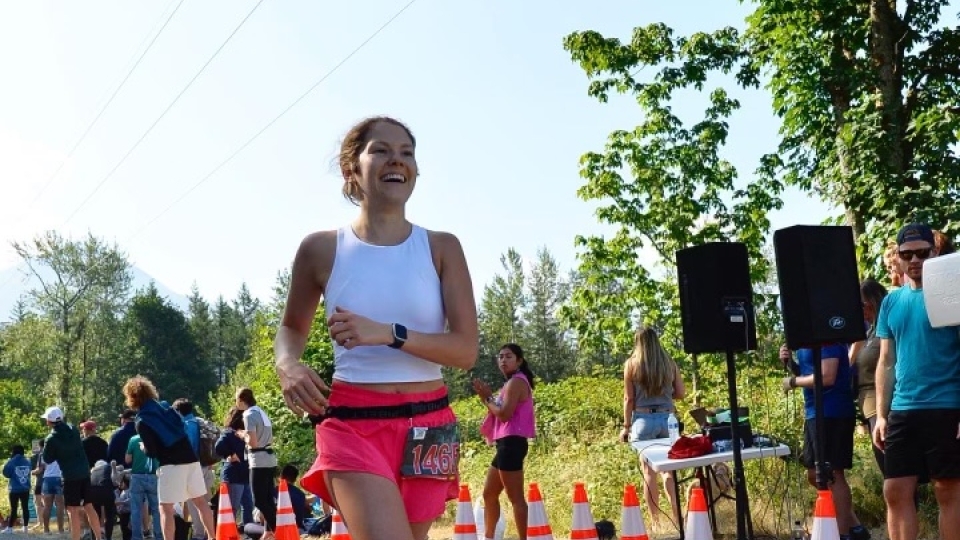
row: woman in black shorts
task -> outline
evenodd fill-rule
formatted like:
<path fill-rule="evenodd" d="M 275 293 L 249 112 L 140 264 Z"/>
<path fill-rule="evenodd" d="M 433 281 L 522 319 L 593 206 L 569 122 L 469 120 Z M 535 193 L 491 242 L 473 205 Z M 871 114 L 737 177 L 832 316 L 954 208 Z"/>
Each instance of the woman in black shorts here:
<path fill-rule="evenodd" d="M 493 394 L 488 384 L 474 378 L 473 387 L 489 412 L 480 430 L 488 441 L 496 444 L 496 453 L 487 474 L 483 495 L 485 510 L 485 538 L 492 539 L 500 516 L 499 494 L 505 490 L 513 508 L 515 522 L 520 540 L 526 540 L 527 522 L 527 504 L 525 499 L 523 465 L 528 449 L 528 439 L 534 438 L 536 429 L 533 398 L 534 376 L 519 345 L 511 343 L 502 347 L 497 358 L 499 368 L 507 381 L 497 395 Z"/>

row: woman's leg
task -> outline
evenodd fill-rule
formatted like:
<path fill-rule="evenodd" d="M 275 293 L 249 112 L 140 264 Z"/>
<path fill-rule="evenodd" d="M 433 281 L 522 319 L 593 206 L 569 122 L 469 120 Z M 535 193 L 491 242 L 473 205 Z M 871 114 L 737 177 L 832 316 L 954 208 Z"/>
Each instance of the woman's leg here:
<path fill-rule="evenodd" d="M 30 517 L 29 506 L 29 492 L 25 492 L 21 494 L 20 502 L 23 516 L 22 522 L 23 528 L 26 529 L 28 525 Z"/>
<path fill-rule="evenodd" d="M 485 538 L 494 538 L 496 525 L 500 517 L 501 510 L 499 500 L 500 493 L 504 490 L 504 485 L 499 470 L 491 466 L 488 470 L 482 496 L 484 503 L 484 532 Z"/>
<path fill-rule="evenodd" d="M 499 471 L 501 480 L 512 507 L 515 523 L 518 533 L 519 540 L 526 540 L 527 536 L 528 512 L 528 508 L 524 492 L 524 472 L 522 469 L 517 471 Z"/>
<path fill-rule="evenodd" d="M 659 526 L 660 522 L 659 493 L 658 475 L 641 457 L 640 459 L 644 476 L 644 496 L 647 507 L 650 513 L 651 521 L 654 526 Z"/>
<path fill-rule="evenodd" d="M 671 516 L 678 516 L 679 503 L 677 499 L 676 487 L 673 474 L 668 472 L 665 472 L 660 474 L 663 480 L 666 496 L 669 502 L 672 513 Z"/>
<path fill-rule="evenodd" d="M 42 524 L 44 533 L 49 535 L 50 531 L 50 519 L 54 495 L 42 494 L 40 500 L 42 501 L 41 508 L 40 520 Z"/>
<path fill-rule="evenodd" d="M 259 509 L 265 521 L 267 531 L 274 531 L 276 528 L 276 503 L 274 499 L 274 478 L 275 467 L 267 468 L 250 468 L 250 474 L 251 484 L 254 506 Z"/>
<path fill-rule="evenodd" d="M 415 538 L 397 485 L 389 479 L 374 474 L 359 472 L 331 472 L 324 473 L 327 488 L 333 499 L 332 503 L 340 512 L 353 540 L 376 540 L 387 538 L 398 540 L 424 540 L 424 535 L 429 529 L 429 523 L 416 525 L 418 537 Z"/>
<path fill-rule="evenodd" d="M 18 509 L 17 504 L 17 494 L 9 491 L 8 496 L 10 511 L 7 521 L 7 527 L 12 529 L 17 516 Z"/>

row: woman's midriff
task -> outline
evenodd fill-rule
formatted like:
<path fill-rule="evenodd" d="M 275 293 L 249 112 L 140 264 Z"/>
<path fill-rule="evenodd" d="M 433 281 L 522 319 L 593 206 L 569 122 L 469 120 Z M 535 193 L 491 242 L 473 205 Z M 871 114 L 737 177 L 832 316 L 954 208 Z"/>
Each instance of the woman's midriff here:
<path fill-rule="evenodd" d="M 401 383 L 350 383 L 338 380 L 337 383 L 346 387 L 354 387 L 382 393 L 399 394 L 411 394 L 432 392 L 443 387 L 444 383 L 442 379 L 437 379 L 439 380 Z"/>

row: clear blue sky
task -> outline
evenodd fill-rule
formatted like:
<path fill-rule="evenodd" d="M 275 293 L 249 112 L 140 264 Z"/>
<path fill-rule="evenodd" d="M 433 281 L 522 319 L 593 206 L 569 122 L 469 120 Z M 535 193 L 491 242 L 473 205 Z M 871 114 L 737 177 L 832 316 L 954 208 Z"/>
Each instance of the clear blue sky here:
<path fill-rule="evenodd" d="M 590 29 L 628 40 L 632 27 L 662 21 L 683 33 L 742 24 L 749 9 L 735 0 L 617 1 L 417 0 L 386 29 L 231 162 L 151 225 L 145 226 L 405 6 L 409 0 L 366 0 L 362 2 L 264 1 L 199 78 L 125 162 L 68 222 L 68 218 L 111 170 L 255 4 L 256 0 L 186 1 L 80 147 L 35 203 L 31 204 L 101 107 L 176 1 L 86 3 L 8 0 L 0 3 L 0 74 L 0 270 L 19 262 L 9 244 L 52 228 L 77 238 L 89 231 L 120 244 L 135 264 L 177 292 L 186 293 L 195 280 L 205 297 L 234 296 L 242 281 L 266 300 L 278 270 L 288 265 L 301 238 L 311 231 L 338 227 L 353 219 L 357 210 L 340 197 L 340 180 L 330 166 L 341 136 L 358 118 L 387 113 L 408 122 L 417 137 L 421 176 L 407 215 L 424 227 L 455 232 L 464 245 L 477 293 L 500 270 L 499 256 L 512 246 L 531 259 L 539 246 L 549 247 L 565 270 L 575 267 L 574 235 L 606 232 L 594 219 L 591 206 L 577 198 L 579 155 L 602 147 L 609 131 L 636 126 L 639 110 L 626 98 L 603 105 L 586 96 L 587 79 L 562 48 L 562 38 L 572 31 Z M 741 93 L 745 108 L 734 122 L 727 155 L 747 182 L 761 154 L 775 148 L 777 123 L 763 92 Z M 774 216 L 774 227 L 822 221 L 829 213 L 824 204 L 791 192 L 785 210 Z"/>

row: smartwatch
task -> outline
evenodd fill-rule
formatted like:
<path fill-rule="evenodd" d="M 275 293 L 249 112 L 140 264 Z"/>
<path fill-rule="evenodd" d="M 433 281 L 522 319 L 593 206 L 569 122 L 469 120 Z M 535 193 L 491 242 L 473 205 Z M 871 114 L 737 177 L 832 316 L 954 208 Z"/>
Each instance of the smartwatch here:
<path fill-rule="evenodd" d="M 393 342 L 388 346 L 395 349 L 401 349 L 407 340 L 407 328 L 403 325 L 398 323 L 394 323 L 390 326 L 392 326 Z"/>

